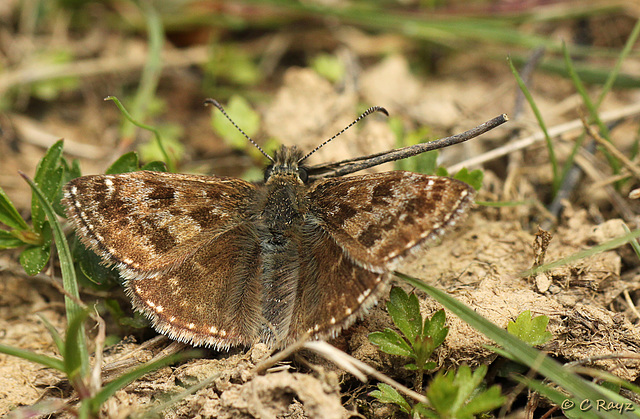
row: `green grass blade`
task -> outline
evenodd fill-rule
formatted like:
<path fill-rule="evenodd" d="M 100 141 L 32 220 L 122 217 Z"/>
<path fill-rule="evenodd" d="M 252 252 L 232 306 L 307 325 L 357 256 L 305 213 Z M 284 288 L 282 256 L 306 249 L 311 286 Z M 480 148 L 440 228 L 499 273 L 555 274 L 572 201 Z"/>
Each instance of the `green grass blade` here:
<path fill-rule="evenodd" d="M 88 309 L 83 309 L 80 314 L 71 319 L 68 323 L 67 331 L 64 344 L 64 361 L 65 371 L 71 383 L 75 383 L 78 375 L 83 373 L 83 362 L 80 344 L 78 344 L 80 336 L 83 335 L 84 327 L 84 322 L 88 314 Z"/>
<path fill-rule="evenodd" d="M 175 166 L 165 149 L 163 143 L 161 136 L 159 132 L 155 127 L 148 125 L 142 123 L 134 119 L 131 115 L 121 103 L 115 96 L 107 96 L 104 100 L 108 100 L 113 101 L 121 112 L 130 122 L 139 127 L 147 130 L 153 133 L 160 149 L 166 159 L 166 163 L 170 172 L 175 172 Z"/>
<path fill-rule="evenodd" d="M 413 286 L 424 291 L 464 321 L 499 344 L 517 361 L 535 369 L 549 379 L 566 389 L 575 397 L 595 400 L 603 398 L 603 393 L 594 388 L 585 380 L 564 368 L 561 364 L 523 342 L 503 329 L 495 325 L 488 320 L 446 293 L 410 276 L 397 272 L 396 275 Z"/>
<path fill-rule="evenodd" d="M 539 109 L 526 85 L 514 65 L 511 59 L 507 57 L 507 61 L 512 72 L 521 90 L 533 111 L 538 123 L 544 134 L 549 156 L 549 159 L 552 166 L 553 178 L 553 194 L 555 195 L 559 188 L 561 183 L 561 179 L 559 175 L 559 168 L 553 144 L 546 125 Z"/>
<path fill-rule="evenodd" d="M 536 267 L 520 273 L 520 276 L 526 277 L 553 269 L 596 254 L 616 248 L 637 238 L 640 237 L 640 229 L 639 229 L 601 244 L 592 247 L 576 253 L 567 257 Z"/>
<path fill-rule="evenodd" d="M 185 352 L 171 355 L 158 360 L 146 363 L 118 377 L 106 385 L 91 399 L 92 411 L 97 412 L 102 404 L 108 400 L 116 391 L 123 388 L 135 380 L 150 372 L 182 360 L 199 356 L 202 351 L 192 350 Z"/>
<path fill-rule="evenodd" d="M 512 376 L 515 380 L 524 384 L 538 393 L 550 400 L 562 409 L 563 413 L 569 418 L 573 418 L 578 417 L 587 419 L 603 417 L 595 414 L 592 409 L 588 411 L 581 411 L 579 407 L 582 400 L 575 398 L 567 397 L 567 395 L 560 392 L 537 380 L 526 377 Z M 602 414 L 606 414 L 606 412 L 602 412 Z"/>
<path fill-rule="evenodd" d="M 631 51 L 640 33 L 640 18 L 636 23 L 628 39 L 615 64 L 613 70 L 609 74 L 604 84 L 601 92 L 595 104 L 597 110 L 606 96 L 606 95 L 611 89 L 619 75 L 622 63 Z"/>
<path fill-rule="evenodd" d="M 585 87 L 574 67 L 568 49 L 564 43 L 563 46 L 563 52 L 566 66 L 574 86 L 578 92 L 589 112 L 589 116 L 590 122 L 595 122 L 598 126 L 600 133 L 607 141 L 611 142 L 609 130 L 600 118 L 595 105 L 591 100 Z M 617 159 L 604 149 L 603 152 L 607 158 L 612 169 L 615 174 L 619 173 L 620 169 L 620 164 Z"/>
<path fill-rule="evenodd" d="M 79 293 L 75 270 L 73 265 L 73 261 L 66 237 L 51 204 L 46 198 L 42 192 L 34 182 L 23 174 L 22 175 L 29 184 L 33 192 L 37 195 L 40 200 L 43 209 L 50 222 L 59 257 L 64 289 L 75 298 L 79 299 Z M 89 359 L 85 335 L 82 330 L 78 336 L 77 343 L 82 365 L 82 371 L 83 375 L 87 373 L 89 366 Z M 77 317 L 82 315 L 83 309 L 74 301 L 65 295 L 65 303 L 67 319 L 68 322 L 73 322 Z"/>
<path fill-rule="evenodd" d="M 46 367 L 55 369 L 60 371 L 64 371 L 64 365 L 62 360 L 52 357 L 35 353 L 34 352 L 14 347 L 7 345 L 0 344 L 0 352 L 9 355 L 14 356 L 42 365 Z"/>
<path fill-rule="evenodd" d="M 47 329 L 53 340 L 60 354 L 64 358 L 65 349 L 63 340 L 60 335 L 58 331 L 42 314 L 38 313 L 38 316 L 44 325 Z"/>

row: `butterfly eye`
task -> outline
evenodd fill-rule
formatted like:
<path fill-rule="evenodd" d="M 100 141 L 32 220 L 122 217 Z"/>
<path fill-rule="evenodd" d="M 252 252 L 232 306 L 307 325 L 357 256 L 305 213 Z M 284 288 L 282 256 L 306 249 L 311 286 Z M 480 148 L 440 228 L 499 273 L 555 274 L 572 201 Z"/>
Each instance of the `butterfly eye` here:
<path fill-rule="evenodd" d="M 264 175 L 264 180 L 265 182 L 270 178 L 273 171 L 273 165 L 269 165 L 265 170 Z"/>
<path fill-rule="evenodd" d="M 306 183 L 308 179 L 308 174 L 307 170 L 303 167 L 299 167 L 298 170 L 298 175 L 300 179 L 301 179 L 303 183 Z"/>

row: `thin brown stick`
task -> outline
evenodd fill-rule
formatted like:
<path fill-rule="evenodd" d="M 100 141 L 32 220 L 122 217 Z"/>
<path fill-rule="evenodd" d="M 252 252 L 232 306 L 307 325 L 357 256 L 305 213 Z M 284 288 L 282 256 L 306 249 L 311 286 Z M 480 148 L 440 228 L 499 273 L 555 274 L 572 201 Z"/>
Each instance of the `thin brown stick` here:
<path fill-rule="evenodd" d="M 638 319 L 640 319 L 640 314 L 637 309 L 629 294 L 628 290 L 625 289 L 623 292 L 624 297 L 631 311 L 635 314 Z"/>
<path fill-rule="evenodd" d="M 492 150 L 449 167 L 449 172 L 455 172 L 465 167 L 469 168 L 476 167 L 484 163 L 501 157 L 509 154 L 517 150 L 526 148 L 538 142 L 543 141 L 545 137 L 543 132 L 539 131 L 534 134 Z M 608 112 L 601 113 L 601 120 L 605 123 L 626 118 L 640 113 L 640 103 L 634 103 L 634 104 Z M 582 122 L 578 119 L 574 120 L 548 129 L 549 136 L 553 138 L 574 130 L 582 128 Z"/>
<path fill-rule="evenodd" d="M 613 144 L 602 137 L 587 121 L 584 115 L 581 115 L 581 119 L 584 127 L 587 132 L 597 143 L 603 147 L 612 155 L 622 163 L 636 178 L 640 179 L 640 168 L 636 165 L 630 160 L 619 150 Z"/>
<path fill-rule="evenodd" d="M 305 343 L 304 347 L 315 352 L 323 357 L 348 371 L 355 369 L 359 370 L 373 377 L 379 381 L 383 382 L 395 388 L 406 395 L 421 403 L 429 403 L 425 396 L 410 389 L 376 370 L 365 363 L 353 357 L 323 341 L 309 341 Z"/>
<path fill-rule="evenodd" d="M 123 56 L 103 57 L 95 59 L 80 60 L 63 64 L 35 67 L 37 66 L 27 66 L 8 71 L 0 76 L 0 95 L 10 88 L 21 85 L 64 77 L 84 77 L 112 73 L 118 73 L 135 70 L 139 70 L 145 65 L 147 58 L 145 54 L 138 54 L 130 56 L 122 57 Z M 210 49 L 207 45 L 177 50 L 166 51 L 162 53 L 163 68 L 178 67 L 183 67 L 194 64 L 203 63 L 209 59 Z"/>
<path fill-rule="evenodd" d="M 422 143 L 398 149 L 333 163 L 327 163 L 314 166 L 308 167 L 309 179 L 315 179 L 331 177 L 337 177 L 352 173 L 382 164 L 387 162 L 399 160 L 414 156 L 425 152 L 446 147 L 464 142 L 476 137 L 503 124 L 509 120 L 506 114 L 502 114 L 476 127 L 462 133 L 425 143 Z"/>

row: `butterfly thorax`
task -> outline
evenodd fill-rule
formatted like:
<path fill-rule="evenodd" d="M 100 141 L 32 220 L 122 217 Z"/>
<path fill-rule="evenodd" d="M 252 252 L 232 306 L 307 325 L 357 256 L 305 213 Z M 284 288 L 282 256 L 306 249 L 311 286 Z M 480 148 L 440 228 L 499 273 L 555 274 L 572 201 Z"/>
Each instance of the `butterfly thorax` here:
<path fill-rule="evenodd" d="M 298 162 L 302 156 L 302 152 L 294 146 L 290 147 L 283 146 L 275 153 L 274 162 L 265 172 L 265 191 L 260 219 L 265 223 L 270 233 L 275 236 L 284 235 L 293 228 L 294 229 L 300 224 L 304 215 L 307 211 L 308 205 L 305 191 L 306 187 L 302 178 L 306 176 L 303 168 L 299 167 Z"/>

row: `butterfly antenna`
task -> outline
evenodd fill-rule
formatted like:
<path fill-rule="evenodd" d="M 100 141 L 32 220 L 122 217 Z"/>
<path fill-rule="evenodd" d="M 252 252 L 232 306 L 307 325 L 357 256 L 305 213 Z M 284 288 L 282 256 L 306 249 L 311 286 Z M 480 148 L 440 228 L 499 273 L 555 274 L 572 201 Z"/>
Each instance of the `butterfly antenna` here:
<path fill-rule="evenodd" d="M 232 124 L 248 141 L 252 144 L 267 158 L 272 162 L 275 162 L 273 158 L 269 155 L 253 140 L 234 122 L 226 112 L 222 106 L 216 99 L 209 98 L 204 101 L 204 105 L 212 105 L 216 107 Z"/>
<path fill-rule="evenodd" d="M 305 160 L 322 147 L 343 133 L 362 119 L 375 112 L 380 112 L 389 117 L 388 111 L 384 108 L 379 106 L 373 106 L 368 109 L 351 123 L 339 132 L 319 145 L 314 149 L 307 154 L 298 161 L 298 164 Z"/>

